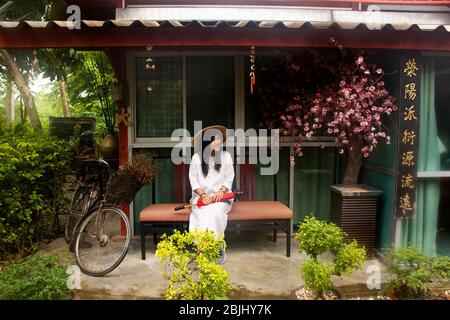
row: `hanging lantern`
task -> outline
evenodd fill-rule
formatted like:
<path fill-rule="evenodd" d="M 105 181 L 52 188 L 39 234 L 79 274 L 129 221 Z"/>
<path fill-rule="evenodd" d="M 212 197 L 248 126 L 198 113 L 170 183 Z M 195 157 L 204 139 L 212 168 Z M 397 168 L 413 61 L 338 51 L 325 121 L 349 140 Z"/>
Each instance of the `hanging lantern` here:
<path fill-rule="evenodd" d="M 250 75 L 249 73 L 250 79 L 250 93 L 253 94 L 253 88 L 256 83 L 255 66 L 255 47 L 253 46 L 251 46 L 250 51 Z"/>
<path fill-rule="evenodd" d="M 147 45 L 146 50 L 148 54 L 148 57 L 146 61 L 146 65 L 145 66 L 146 70 L 151 71 L 149 72 L 156 70 L 156 67 L 151 56 L 153 47 L 151 44 Z M 153 88 L 149 85 L 147 87 L 147 91 L 150 92 L 152 92 Z"/>
<path fill-rule="evenodd" d="M 148 44 L 146 48 L 148 55 L 148 57 L 146 61 L 146 65 L 145 66 L 146 70 L 153 71 L 157 68 L 156 67 L 153 62 L 153 59 L 151 57 L 152 49 L 153 49 L 152 45 Z"/>

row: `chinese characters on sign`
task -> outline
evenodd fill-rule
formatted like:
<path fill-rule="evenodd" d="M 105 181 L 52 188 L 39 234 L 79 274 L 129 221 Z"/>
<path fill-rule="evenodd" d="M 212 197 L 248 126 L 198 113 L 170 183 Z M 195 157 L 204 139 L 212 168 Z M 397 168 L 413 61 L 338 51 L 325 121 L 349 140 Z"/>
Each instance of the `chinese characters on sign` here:
<path fill-rule="evenodd" d="M 405 57 L 400 59 L 400 84 L 399 117 L 398 157 L 397 161 L 395 203 L 395 210 L 397 217 L 411 217 L 415 214 L 416 206 L 417 165 L 418 149 L 418 137 L 420 109 L 420 96 L 421 60 L 417 57 Z"/>

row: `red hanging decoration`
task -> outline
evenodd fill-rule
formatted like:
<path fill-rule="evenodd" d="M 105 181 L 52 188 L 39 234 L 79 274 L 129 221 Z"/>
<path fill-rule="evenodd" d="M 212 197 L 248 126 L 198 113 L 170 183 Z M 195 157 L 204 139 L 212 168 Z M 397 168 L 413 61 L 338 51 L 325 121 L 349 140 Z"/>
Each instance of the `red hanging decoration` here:
<path fill-rule="evenodd" d="M 256 83 L 255 64 L 255 47 L 253 46 L 251 46 L 250 51 L 250 89 L 250 93 L 253 94 L 253 88 Z"/>

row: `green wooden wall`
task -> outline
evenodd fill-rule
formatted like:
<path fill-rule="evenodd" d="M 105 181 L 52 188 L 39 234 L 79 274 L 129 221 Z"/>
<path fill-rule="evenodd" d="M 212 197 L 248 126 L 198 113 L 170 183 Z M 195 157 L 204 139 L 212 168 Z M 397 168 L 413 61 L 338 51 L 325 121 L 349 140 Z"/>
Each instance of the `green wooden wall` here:
<path fill-rule="evenodd" d="M 305 147 L 303 151 L 303 156 L 296 159 L 294 174 L 294 225 L 303 220 L 306 215 L 313 215 L 321 219 L 330 221 L 330 185 L 334 184 L 336 175 L 335 169 L 337 158 L 336 148 Z"/>
<path fill-rule="evenodd" d="M 158 169 L 155 179 L 155 203 L 176 202 L 174 185 L 175 181 L 175 168 L 170 159 L 165 158 L 161 159 L 156 158 L 156 156 L 163 157 L 168 157 L 170 154 L 170 149 L 151 149 L 146 150 L 155 156 L 155 162 Z M 152 186 L 149 185 L 142 188 L 136 195 L 133 202 L 134 225 L 136 235 L 139 231 L 139 214 L 144 208 L 152 203 Z M 132 152 L 138 152 L 142 150 L 135 150 Z"/>
<path fill-rule="evenodd" d="M 383 123 L 389 132 L 391 137 L 391 145 L 383 143 L 379 144 L 377 149 L 373 152 L 365 162 L 367 165 L 361 170 L 360 182 L 376 188 L 382 191 L 380 198 L 377 220 L 377 241 L 376 246 L 380 249 L 389 247 L 391 245 L 393 233 L 393 216 L 395 183 L 393 173 L 395 169 L 397 153 L 397 139 L 396 126 L 398 119 L 398 112 L 394 112 L 392 116 L 383 118 Z M 386 72 L 383 78 L 391 95 L 397 98 L 399 95 L 399 56 L 390 54 L 392 55 L 381 55 L 378 62 Z"/>
<path fill-rule="evenodd" d="M 318 217 L 328 220 L 329 216 L 330 195 L 329 186 L 335 182 L 335 174 L 336 152 L 335 148 L 307 147 L 302 158 L 297 157 L 294 172 L 294 189 L 293 196 L 294 226 L 307 215 L 313 214 Z M 278 200 L 289 206 L 289 185 L 290 171 L 289 148 L 281 148 L 280 153 L 280 165 L 278 174 L 274 176 L 260 175 L 260 164 L 255 165 L 255 201 L 270 200 Z M 155 159 L 159 170 L 155 180 L 155 203 L 174 202 L 175 198 L 174 190 L 175 180 L 175 168 L 169 159 Z M 152 203 L 152 186 L 145 186 L 137 194 L 133 203 L 133 210 L 136 234 L 139 232 L 139 213 L 144 208 Z M 156 152 L 160 155 L 166 156 L 170 149 L 161 149 Z M 276 188 L 273 184 L 276 180 Z"/>

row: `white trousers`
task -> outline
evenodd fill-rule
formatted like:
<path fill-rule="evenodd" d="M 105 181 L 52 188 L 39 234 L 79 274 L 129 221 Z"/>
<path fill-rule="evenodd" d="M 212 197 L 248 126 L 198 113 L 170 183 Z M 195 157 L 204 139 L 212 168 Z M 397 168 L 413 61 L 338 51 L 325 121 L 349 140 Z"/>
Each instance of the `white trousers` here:
<path fill-rule="evenodd" d="M 208 230 L 213 232 L 219 237 L 223 235 L 227 225 L 228 214 L 231 210 L 232 204 L 228 202 L 217 202 L 209 205 L 198 208 L 194 208 L 190 216 L 189 227 L 189 231 L 193 231 L 195 229 Z"/>

